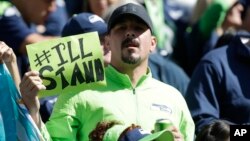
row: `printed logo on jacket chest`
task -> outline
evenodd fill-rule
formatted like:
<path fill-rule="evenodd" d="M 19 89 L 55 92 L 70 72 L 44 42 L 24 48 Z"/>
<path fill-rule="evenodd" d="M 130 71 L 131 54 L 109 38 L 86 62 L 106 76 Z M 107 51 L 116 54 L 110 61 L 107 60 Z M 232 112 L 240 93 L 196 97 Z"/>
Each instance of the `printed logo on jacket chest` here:
<path fill-rule="evenodd" d="M 152 104 L 150 108 L 151 110 L 156 111 L 160 111 L 165 112 L 169 114 L 172 114 L 173 111 L 171 107 L 166 105 L 153 103 Z"/>

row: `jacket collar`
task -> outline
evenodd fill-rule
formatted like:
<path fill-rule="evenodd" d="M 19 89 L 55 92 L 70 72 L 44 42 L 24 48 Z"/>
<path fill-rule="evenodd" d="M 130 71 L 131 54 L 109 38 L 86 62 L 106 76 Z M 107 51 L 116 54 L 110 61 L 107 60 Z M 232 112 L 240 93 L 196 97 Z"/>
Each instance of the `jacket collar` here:
<path fill-rule="evenodd" d="M 131 89 L 132 85 L 131 81 L 128 75 L 126 74 L 121 73 L 114 68 L 114 67 L 110 65 L 106 67 L 105 71 L 107 80 L 109 80 L 115 82 L 117 84 L 124 86 Z M 150 70 L 148 67 L 147 74 L 143 75 L 139 80 L 136 87 L 141 86 L 144 81 L 150 78 L 152 78 L 152 75 Z"/>
<path fill-rule="evenodd" d="M 243 43 L 241 39 L 242 38 L 248 38 L 250 41 L 250 34 L 248 33 L 249 34 L 243 33 L 236 35 L 234 40 L 236 41 L 231 43 L 233 44 L 230 46 L 236 47 L 237 56 L 239 56 L 241 58 L 245 59 L 250 60 L 250 46 L 246 44 Z"/>

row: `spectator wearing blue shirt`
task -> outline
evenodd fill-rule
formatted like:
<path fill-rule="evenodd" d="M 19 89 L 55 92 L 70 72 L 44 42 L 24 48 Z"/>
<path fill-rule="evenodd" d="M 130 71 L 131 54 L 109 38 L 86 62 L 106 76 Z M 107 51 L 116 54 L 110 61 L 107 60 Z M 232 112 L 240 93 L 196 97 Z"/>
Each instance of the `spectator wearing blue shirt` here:
<path fill-rule="evenodd" d="M 19 67 L 24 65 L 25 66 L 20 68 L 24 68 L 28 67 L 26 66 L 28 62 L 26 56 L 26 45 L 29 44 L 44 40 L 52 37 L 48 36 L 44 36 L 39 34 L 33 29 L 32 28 L 34 24 L 37 25 L 44 24 L 44 23 L 51 12 L 55 11 L 56 7 L 56 5 L 55 0 L 28 0 L 24 1 L 20 0 L 10 0 L 12 1 L 5 0 L 1 0 L 0 3 L 0 40 L 4 41 L 7 44 L 11 47 L 12 47 L 18 58 Z M 25 72 L 20 72 L 23 73 Z"/>
<path fill-rule="evenodd" d="M 238 33 L 232 40 L 228 45 L 213 50 L 206 54 L 198 65 L 194 72 L 187 90 L 186 96 L 186 100 L 192 116 L 196 126 L 196 133 L 200 132 L 203 127 L 218 119 L 223 119 L 235 124 L 250 124 L 250 72 L 250 33 L 249 32 L 245 33 Z M 250 10 L 247 15 L 250 16 Z"/>

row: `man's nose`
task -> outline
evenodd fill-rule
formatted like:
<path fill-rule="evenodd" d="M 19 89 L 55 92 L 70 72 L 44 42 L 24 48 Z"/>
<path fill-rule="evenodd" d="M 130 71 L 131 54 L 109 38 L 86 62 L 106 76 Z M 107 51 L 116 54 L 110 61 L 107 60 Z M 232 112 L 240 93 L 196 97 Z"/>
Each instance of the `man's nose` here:
<path fill-rule="evenodd" d="M 127 28 L 126 33 L 126 37 L 135 37 L 135 34 L 133 29 L 131 28 Z"/>

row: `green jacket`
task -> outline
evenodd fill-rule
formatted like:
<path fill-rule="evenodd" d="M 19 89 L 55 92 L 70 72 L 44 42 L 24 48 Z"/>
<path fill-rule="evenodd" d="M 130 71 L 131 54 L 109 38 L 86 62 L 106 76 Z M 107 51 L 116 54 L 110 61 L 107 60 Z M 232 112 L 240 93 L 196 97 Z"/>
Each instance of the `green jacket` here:
<path fill-rule="evenodd" d="M 46 140 L 53 140 L 84 141 L 89 141 L 88 137 L 89 133 L 93 130 L 99 121 L 110 121 L 114 120 L 122 122 L 125 125 L 129 125 L 133 123 L 141 126 L 145 130 L 150 131 L 154 129 L 154 124 L 157 119 L 168 119 L 172 120 L 174 125 L 179 128 L 183 135 L 184 135 L 185 141 L 193 141 L 194 133 L 194 124 L 185 101 L 181 94 L 174 88 L 159 81 L 152 78 L 151 73 L 149 73 L 141 78 L 135 88 L 132 87 L 131 82 L 128 76 L 120 73 L 110 66 L 105 69 L 107 85 L 106 87 L 100 87 L 90 90 L 86 90 L 80 93 L 74 94 L 63 94 L 59 96 L 50 119 L 42 129 L 42 134 Z M 105 140 L 110 141 L 116 140 L 114 136 L 109 138 L 108 134 Z M 123 130 L 111 130 L 118 136 Z"/>

